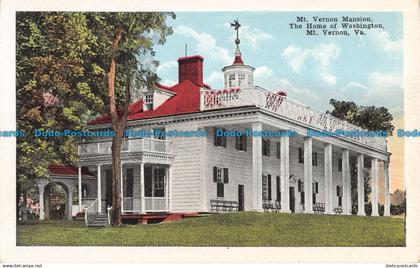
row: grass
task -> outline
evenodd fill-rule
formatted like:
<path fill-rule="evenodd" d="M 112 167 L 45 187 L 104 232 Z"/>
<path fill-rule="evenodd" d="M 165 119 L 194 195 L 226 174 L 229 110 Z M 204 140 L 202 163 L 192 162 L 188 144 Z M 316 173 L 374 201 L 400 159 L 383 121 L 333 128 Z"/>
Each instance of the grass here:
<path fill-rule="evenodd" d="M 246 212 L 244 213 L 218 214 L 195 218 L 189 218 L 179 221 L 159 224 L 141 225 L 126 225 L 114 228 L 85 228 L 82 221 L 69 221 L 47 222 L 28 224 L 18 224 L 17 229 L 17 245 L 22 246 L 222 246 L 226 247 L 241 246 L 261 246 L 280 247 L 309 246 L 313 247 L 328 246 L 405 246 L 405 240 L 404 219 L 398 218 L 322 215 L 296 214 L 264 213 Z"/>

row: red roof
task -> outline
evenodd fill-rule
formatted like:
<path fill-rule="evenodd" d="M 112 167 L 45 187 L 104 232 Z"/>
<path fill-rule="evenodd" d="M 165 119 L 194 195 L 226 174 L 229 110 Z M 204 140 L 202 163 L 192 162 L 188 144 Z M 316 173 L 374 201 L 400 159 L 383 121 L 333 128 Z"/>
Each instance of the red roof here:
<path fill-rule="evenodd" d="M 236 55 L 233 63 L 234 64 L 239 64 L 243 65 L 244 63 L 240 55 L 237 56 Z"/>
<path fill-rule="evenodd" d="M 189 80 L 184 80 L 184 81 L 171 87 L 166 86 L 159 84 L 156 85 L 163 89 L 174 92 L 175 94 L 154 110 L 147 111 L 143 111 L 143 100 L 141 99 L 135 103 L 131 104 L 129 107 L 130 112 L 129 115 L 128 120 L 132 120 L 150 118 L 165 116 L 176 115 L 195 112 L 200 112 L 200 87 Z M 109 115 L 104 115 L 90 121 L 88 124 L 91 125 L 108 123 L 112 120 Z M 203 84 L 204 87 L 211 88 L 207 85 Z"/>
<path fill-rule="evenodd" d="M 77 168 L 73 166 L 69 166 L 60 164 L 53 164 L 49 165 L 48 169 L 51 175 L 78 175 L 78 170 Z M 93 174 L 88 171 L 87 167 L 82 167 L 82 175 L 88 175 L 93 176 Z"/>
<path fill-rule="evenodd" d="M 143 111 L 143 99 L 140 99 L 135 102 L 129 105 L 129 115 L 135 114 Z M 88 126 L 89 125 L 101 124 L 111 122 L 111 117 L 107 114 L 100 116 L 88 122 Z"/>
<path fill-rule="evenodd" d="M 160 106 L 153 110 L 142 112 L 137 113 L 129 116 L 129 120 L 143 119 L 157 117 L 182 114 L 196 112 L 200 112 L 200 87 L 193 83 L 189 80 L 184 80 L 184 81 L 168 89 L 172 91 L 177 94 L 167 100 Z"/>

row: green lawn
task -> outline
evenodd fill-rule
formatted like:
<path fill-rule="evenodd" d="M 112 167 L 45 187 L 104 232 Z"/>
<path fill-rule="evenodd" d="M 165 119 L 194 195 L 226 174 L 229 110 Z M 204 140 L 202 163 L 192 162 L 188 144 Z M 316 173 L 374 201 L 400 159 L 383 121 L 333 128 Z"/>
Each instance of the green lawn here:
<path fill-rule="evenodd" d="M 164 246 L 320 246 L 405 246 L 404 218 L 367 217 L 323 215 L 293 214 L 267 213 L 244 212 L 240 213 L 211 215 L 197 218 L 189 218 L 174 222 L 145 225 L 127 225 L 116 228 L 85 228 L 82 222 L 70 221 L 46 222 L 31 224 L 18 224 L 17 229 L 17 245 L 22 246 Z"/>

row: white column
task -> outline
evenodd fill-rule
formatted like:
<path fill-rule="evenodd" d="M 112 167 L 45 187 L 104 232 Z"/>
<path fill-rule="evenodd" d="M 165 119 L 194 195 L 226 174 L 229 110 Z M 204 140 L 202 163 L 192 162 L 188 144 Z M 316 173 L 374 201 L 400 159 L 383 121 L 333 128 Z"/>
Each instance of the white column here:
<path fill-rule="evenodd" d="M 364 193 L 364 155 L 362 154 L 358 154 L 357 159 L 357 167 L 358 185 L 357 183 L 358 191 L 358 213 L 357 215 L 363 216 L 367 215 L 365 213 Z"/>
<path fill-rule="evenodd" d="M 98 165 L 97 168 L 97 197 L 98 201 L 97 212 L 100 213 L 102 212 L 102 206 L 101 208 L 102 203 L 101 186 L 101 165 Z"/>
<path fill-rule="evenodd" d="M 384 216 L 390 216 L 390 188 L 389 163 L 388 161 L 384 161 Z"/>
<path fill-rule="evenodd" d="M 39 190 L 39 198 L 40 214 L 39 218 L 40 220 L 44 220 L 45 219 L 45 215 L 44 208 L 45 210 L 44 199 L 44 195 L 45 185 L 40 184 L 39 186 L 38 184 Z"/>
<path fill-rule="evenodd" d="M 142 214 L 145 213 L 145 189 L 144 180 L 145 182 L 144 175 L 144 164 L 142 161 L 140 164 L 140 189 L 141 207 L 141 211 L 140 211 Z"/>
<path fill-rule="evenodd" d="M 379 216 L 378 211 L 378 161 L 376 158 L 372 158 L 371 161 L 371 165 L 372 179 L 371 177 L 372 185 L 371 200 L 372 208 L 372 212 L 371 216 Z"/>
<path fill-rule="evenodd" d="M 262 140 L 261 136 L 252 136 L 252 159 L 253 181 L 253 209 L 258 211 L 262 211 Z M 252 123 L 252 131 L 261 133 L 262 129 L 262 123 Z"/>
<path fill-rule="evenodd" d="M 72 214 L 73 200 L 73 196 L 74 188 L 72 187 L 68 187 L 68 191 L 67 208 L 67 220 L 72 220 Z"/>
<path fill-rule="evenodd" d="M 325 144 L 324 147 L 324 182 L 325 204 L 325 213 L 328 214 L 332 214 L 332 206 L 333 208 L 332 201 L 332 144 Z"/>
<path fill-rule="evenodd" d="M 120 184 L 121 188 L 120 186 L 121 195 L 120 193 L 121 199 L 121 213 L 125 212 L 124 211 L 124 201 L 123 197 L 124 199 L 123 190 L 123 162 L 121 162 L 120 171 Z"/>
<path fill-rule="evenodd" d="M 172 168 L 170 165 L 169 170 L 169 175 L 168 179 L 169 177 L 168 183 L 169 181 L 168 194 L 168 199 L 169 197 L 168 204 L 168 211 L 170 212 L 172 209 L 172 197 L 173 199 L 172 194 Z"/>
<path fill-rule="evenodd" d="M 79 212 L 82 212 L 82 174 L 81 170 L 82 168 L 80 165 L 78 168 L 78 200 Z"/>
<path fill-rule="evenodd" d="M 309 138 L 304 138 L 304 192 L 305 196 L 304 213 L 313 213 L 312 194 L 313 191 L 312 186 L 312 138 L 308 137 Z"/>
<path fill-rule="evenodd" d="M 289 138 L 290 137 L 286 136 L 285 137 L 281 137 L 281 147 L 280 166 L 280 170 L 281 190 L 281 212 L 288 213 L 290 213 L 289 192 Z"/>
<path fill-rule="evenodd" d="M 165 177 L 166 175 L 165 182 L 165 207 L 167 211 L 169 207 L 169 171 L 170 167 L 169 167 L 167 168 L 166 169 L 166 173 Z"/>
<path fill-rule="evenodd" d="M 343 214 L 346 215 L 351 215 L 351 182 L 350 167 L 350 163 L 349 150 L 347 149 L 343 149 L 342 152 L 342 174 L 343 196 Z"/>

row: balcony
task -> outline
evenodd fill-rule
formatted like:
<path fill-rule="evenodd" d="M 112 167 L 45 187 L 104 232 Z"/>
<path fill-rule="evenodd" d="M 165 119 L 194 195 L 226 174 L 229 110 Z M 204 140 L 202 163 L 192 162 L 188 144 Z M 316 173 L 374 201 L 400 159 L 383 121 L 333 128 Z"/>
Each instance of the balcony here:
<path fill-rule="evenodd" d="M 172 144 L 170 141 L 148 138 L 127 138 L 123 140 L 121 150 L 121 161 L 140 161 L 161 164 L 171 164 L 173 159 L 172 148 Z M 108 140 L 92 141 L 84 142 L 78 144 L 79 165 L 95 165 L 99 163 L 111 163 L 112 157 L 112 140 Z"/>
<path fill-rule="evenodd" d="M 171 142 L 163 140 L 147 138 L 129 138 L 129 139 L 123 139 L 121 151 L 122 153 L 139 152 L 143 152 L 162 153 L 171 154 Z M 112 140 L 103 140 L 99 141 L 94 141 L 79 143 L 78 148 L 78 153 L 79 157 L 95 155 L 106 155 L 112 153 Z"/>
<path fill-rule="evenodd" d="M 291 99 L 259 87 L 255 87 L 247 89 L 239 89 L 239 88 L 215 91 L 213 90 L 202 90 L 200 100 L 200 111 L 246 106 L 255 106 L 288 119 L 293 122 L 297 122 L 310 128 L 321 131 L 325 130 L 333 132 L 339 129 L 346 131 L 364 131 L 364 129 L 334 117 L 330 115 L 299 103 Z M 351 140 L 358 143 L 370 146 L 383 151 L 387 150 L 386 137 L 359 137 L 344 137 L 348 140 Z"/>

